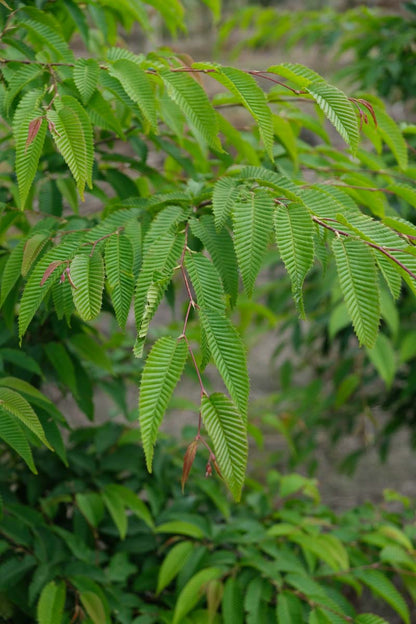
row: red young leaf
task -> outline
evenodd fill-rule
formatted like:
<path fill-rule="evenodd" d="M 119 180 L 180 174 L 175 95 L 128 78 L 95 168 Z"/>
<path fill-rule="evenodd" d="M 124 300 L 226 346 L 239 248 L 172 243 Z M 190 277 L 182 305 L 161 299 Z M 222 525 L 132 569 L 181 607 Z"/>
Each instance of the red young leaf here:
<path fill-rule="evenodd" d="M 195 458 L 198 445 L 198 440 L 193 440 L 188 446 L 184 457 L 183 470 L 181 482 L 182 492 L 183 492 L 187 480 Z"/>
<path fill-rule="evenodd" d="M 40 285 L 41 286 L 43 286 L 52 273 L 54 272 L 57 267 L 66 262 L 58 259 L 57 261 L 53 261 L 48 267 L 45 272 L 41 280 Z"/>
<path fill-rule="evenodd" d="M 36 137 L 38 133 L 42 123 L 43 119 L 42 117 L 39 117 L 32 120 L 29 125 L 28 132 L 28 136 L 26 142 L 25 148 L 26 150 Z"/>

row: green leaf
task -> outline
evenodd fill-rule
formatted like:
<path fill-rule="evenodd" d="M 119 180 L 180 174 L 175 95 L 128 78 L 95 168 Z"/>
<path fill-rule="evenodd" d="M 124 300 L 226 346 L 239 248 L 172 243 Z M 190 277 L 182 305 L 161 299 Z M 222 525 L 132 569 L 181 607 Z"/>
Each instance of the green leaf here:
<path fill-rule="evenodd" d="M 117 484 L 108 484 L 102 492 L 102 496 L 104 503 L 108 510 L 119 532 L 121 540 L 126 537 L 128 522 L 124 502 L 120 495 Z"/>
<path fill-rule="evenodd" d="M 353 106 L 344 93 L 337 88 L 323 81 L 317 81 L 308 85 L 306 89 L 312 96 L 329 120 L 334 126 L 345 141 L 350 146 L 353 153 L 355 153 L 359 142 L 359 131 L 357 117 Z"/>
<path fill-rule="evenodd" d="M 22 350 L 9 348 L 0 348 L 0 358 L 7 362 L 10 362 L 15 365 L 23 369 L 40 376 L 43 377 L 43 373 L 39 365 L 34 358 L 30 356 Z"/>
<path fill-rule="evenodd" d="M 99 67 L 97 61 L 94 59 L 85 59 L 81 58 L 76 61 L 73 71 L 74 82 L 81 96 L 84 105 L 88 104 L 91 97 L 96 89 L 99 76 Z"/>
<path fill-rule="evenodd" d="M 300 87 L 306 87 L 310 84 L 320 81 L 325 82 L 323 78 L 317 73 L 301 64 L 285 63 L 280 63 L 282 64 L 272 66 L 268 68 L 267 72 L 275 73 L 289 80 Z"/>
<path fill-rule="evenodd" d="M 380 316 L 379 292 L 373 252 L 363 243 L 355 240 L 344 241 L 336 237 L 332 246 L 336 260 L 339 280 L 347 308 L 353 323 L 354 329 L 361 344 L 371 349 L 375 343 L 378 331 Z"/>
<path fill-rule="evenodd" d="M 76 182 L 81 199 L 84 200 L 84 190 L 86 183 L 92 189 L 93 145 L 93 137 L 91 124 L 87 114 L 78 101 L 70 96 L 61 96 L 59 107 L 55 110 L 50 109 L 47 113 L 47 117 L 52 129 L 52 134 L 58 148 L 69 168 Z"/>
<path fill-rule="evenodd" d="M 354 622 L 354 624 L 389 624 L 388 621 L 381 617 L 377 615 L 369 613 L 365 614 L 361 614 L 357 616 Z"/>
<path fill-rule="evenodd" d="M 273 226 L 274 203 L 272 198 L 267 192 L 249 193 L 245 198 L 235 202 L 232 213 L 234 230 L 234 246 L 245 289 L 248 296 L 252 296 L 254 285 L 265 255 Z"/>
<path fill-rule="evenodd" d="M 248 449 L 246 424 L 230 399 L 221 393 L 215 393 L 208 396 L 203 395 L 201 403 L 201 413 L 204 424 L 213 443 L 215 456 L 222 475 L 236 501 L 240 501 L 242 487 L 244 483 Z"/>
<path fill-rule="evenodd" d="M 59 380 L 70 389 L 71 393 L 76 397 L 78 394 L 75 371 L 73 363 L 63 343 L 57 342 L 50 342 L 43 345 L 46 355 L 51 363 Z"/>
<path fill-rule="evenodd" d="M 383 110 L 379 106 L 374 106 L 374 110 L 377 120 L 377 128 L 384 142 L 388 145 L 395 157 L 399 166 L 402 170 L 406 170 L 408 166 L 408 155 L 406 143 L 399 128 L 393 119 Z"/>
<path fill-rule="evenodd" d="M 194 575 L 187 583 L 182 590 L 179 595 L 176 602 L 174 611 L 172 624 L 181 624 L 184 620 L 185 616 L 191 611 L 201 598 L 205 591 L 207 585 L 211 580 L 219 578 L 223 572 L 218 568 L 210 567 L 201 570 Z"/>
<path fill-rule="evenodd" d="M 235 305 L 238 293 L 238 274 L 237 263 L 233 243 L 228 231 L 224 228 L 219 232 L 216 231 L 212 215 L 206 215 L 198 219 L 191 219 L 190 224 L 192 233 L 201 240 L 211 257 L 214 265 L 221 277 L 225 291 L 230 297 L 231 306 Z"/>
<path fill-rule="evenodd" d="M 237 581 L 234 577 L 230 576 L 225 583 L 221 608 L 224 624 L 244 624 L 243 597 L 241 589 Z"/>
<path fill-rule="evenodd" d="M 25 241 L 22 262 L 22 266 L 21 271 L 23 276 L 26 276 L 34 264 L 36 259 L 48 241 L 50 237 L 45 233 L 37 233 L 32 236 Z"/>
<path fill-rule="evenodd" d="M 1 289 L 0 304 L 2 305 L 20 277 L 24 251 L 25 247 L 25 241 L 21 240 L 13 249 L 10 254 L 5 265 L 2 275 L 1 284 Z"/>
<path fill-rule="evenodd" d="M 353 573 L 354 577 L 363 583 L 376 595 L 380 597 L 392 607 L 400 616 L 405 623 L 406 624 L 410 624 L 410 619 L 408 607 L 403 597 L 385 574 L 377 570 L 355 570 Z"/>
<path fill-rule="evenodd" d="M 91 619 L 94 624 L 106 624 L 108 621 L 105 610 L 104 606 L 100 597 L 95 593 L 91 591 L 84 591 L 80 593 L 80 600 L 86 612 Z"/>
<path fill-rule="evenodd" d="M 123 128 L 111 105 L 97 89 L 89 99 L 87 111 L 93 125 L 108 130 L 115 132 L 120 138 L 124 138 Z"/>
<path fill-rule="evenodd" d="M 148 470 L 152 471 L 153 448 L 156 440 L 159 427 L 170 399 L 183 371 L 188 353 L 187 346 L 184 340 L 179 341 L 169 337 L 162 337 L 154 345 L 147 358 L 141 380 L 139 400 L 139 417 L 144 451 Z"/>
<path fill-rule="evenodd" d="M 153 529 L 154 525 L 153 519 L 147 505 L 139 498 L 137 494 L 125 486 L 119 485 L 114 485 L 112 490 L 116 491 L 120 499 L 123 503 L 125 507 L 129 509 L 150 528 Z"/>
<path fill-rule="evenodd" d="M 86 321 L 95 319 L 99 314 L 101 310 L 103 289 L 104 287 L 104 266 L 102 258 L 100 254 L 96 252 L 92 256 L 85 254 L 80 254 L 75 256 L 70 265 L 70 272 L 73 285 L 73 298 L 75 306 L 82 319 Z"/>
<path fill-rule="evenodd" d="M 163 589 L 169 585 L 171 581 L 175 578 L 185 564 L 187 559 L 194 547 L 193 543 L 188 541 L 183 541 L 173 546 L 169 551 L 162 563 L 159 570 L 157 588 L 156 593 L 159 594 Z"/>
<path fill-rule="evenodd" d="M 232 67 L 221 66 L 204 63 L 195 63 L 192 67 L 199 68 L 213 68 L 217 70 L 210 73 L 210 76 L 219 82 L 229 90 L 243 105 L 250 113 L 258 124 L 259 131 L 269 157 L 273 162 L 273 154 L 272 150 L 274 137 L 272 115 L 268 105 L 266 97 L 263 90 L 259 87 L 254 77 L 242 70 Z"/>
<path fill-rule="evenodd" d="M 219 275 L 214 265 L 207 257 L 200 253 L 187 253 L 185 259 L 185 265 L 191 279 L 192 285 L 196 294 L 198 306 L 201 308 L 212 308 L 221 312 L 225 311 L 224 289 Z"/>
<path fill-rule="evenodd" d="M 17 420 L 7 411 L 0 406 L 0 438 L 2 439 L 21 456 L 33 473 L 37 475 L 37 471 L 33 459 L 31 450 L 25 434 Z"/>
<path fill-rule="evenodd" d="M 39 106 L 43 93 L 38 91 L 32 91 L 24 95 L 17 108 L 13 121 L 13 130 L 16 146 L 16 154 L 15 167 L 19 190 L 19 200 L 21 209 L 23 209 L 27 198 L 35 177 L 46 134 L 47 124 L 45 119 L 42 119 L 37 129 L 36 135 L 29 143 L 28 140 L 30 129 L 30 124 L 36 119 L 40 118 L 42 112 Z"/>
<path fill-rule="evenodd" d="M 133 257 L 133 250 L 129 239 L 125 236 L 118 234 L 108 238 L 105 248 L 105 265 L 111 298 L 119 325 L 124 329 L 130 309 L 134 288 L 134 277 L 132 273 Z"/>
<path fill-rule="evenodd" d="M 8 88 L 4 100 L 4 106 L 7 112 L 10 113 L 10 109 L 17 95 L 31 82 L 42 75 L 45 70 L 39 66 L 34 64 L 24 65 L 19 67 L 17 63 L 14 69 L 11 74 L 7 76 Z"/>
<path fill-rule="evenodd" d="M 167 533 L 175 535 L 183 535 L 197 539 L 203 539 L 205 536 L 205 534 L 198 525 L 194 524 L 190 522 L 178 520 L 168 522 L 164 523 L 158 526 L 155 531 L 157 533 Z"/>
<path fill-rule="evenodd" d="M 204 90 L 189 73 L 165 69 L 160 71 L 160 75 L 164 82 L 169 96 L 179 107 L 188 121 L 194 133 L 204 141 L 215 151 L 221 152 L 222 148 L 218 136 L 218 120 L 215 111 L 210 102 Z"/>
<path fill-rule="evenodd" d="M 105 349 L 90 335 L 84 332 L 74 334 L 69 337 L 68 344 L 73 346 L 78 354 L 84 359 L 96 366 L 112 374 L 113 370 L 112 363 Z"/>
<path fill-rule="evenodd" d="M 51 450 L 53 450 L 46 438 L 43 428 L 38 417 L 31 406 L 26 399 L 22 397 L 19 393 L 9 388 L 4 387 L 0 387 L 0 405 L 3 410 L 5 410 L 23 422 L 39 439 L 44 444 Z"/>
<path fill-rule="evenodd" d="M 202 325 L 207 337 L 208 344 L 215 364 L 222 378 L 243 418 L 246 419 L 247 415 L 247 410 L 249 390 L 249 381 L 246 363 L 246 355 L 244 346 L 239 335 L 229 319 L 216 310 L 208 308 L 204 310 L 200 309 L 200 314 Z"/>
<path fill-rule="evenodd" d="M 35 36 L 36 41 L 40 39 L 42 43 L 51 53 L 51 60 L 56 60 L 73 61 L 73 54 L 70 50 L 67 43 L 64 38 L 62 32 L 59 22 L 53 16 L 50 12 L 25 6 L 23 11 L 19 12 L 19 26 L 26 29 Z"/>
<path fill-rule="evenodd" d="M 303 618 L 303 613 L 302 602 L 298 597 L 291 593 L 283 591 L 278 594 L 276 613 L 278 624 L 296 624 L 302 622 Z"/>
<path fill-rule="evenodd" d="M 370 360 L 385 383 L 388 389 L 390 388 L 394 380 L 396 369 L 396 354 L 391 341 L 383 334 L 381 333 L 377 337 L 373 349 L 367 349 L 367 353 Z"/>
<path fill-rule="evenodd" d="M 127 94 L 138 106 L 145 119 L 150 125 L 153 131 L 157 134 L 157 121 L 155 97 L 153 91 L 152 85 L 145 71 L 136 63 L 128 59 L 122 59 L 114 61 L 109 70 L 110 74 L 119 80 L 124 89 Z"/>
<path fill-rule="evenodd" d="M 277 242 L 280 254 L 291 279 L 293 295 L 301 317 L 305 316 L 303 301 L 302 288 L 305 277 L 308 272 L 312 267 L 314 255 L 313 224 L 311 217 L 307 209 L 302 204 L 292 204 L 289 206 L 280 205 L 277 209 L 275 215 L 275 229 Z"/>
<path fill-rule="evenodd" d="M 63 581 L 56 583 L 55 581 L 51 581 L 42 590 L 37 606 L 37 620 L 38 624 L 61 624 L 64 610 L 66 594 L 66 587 Z"/>
<path fill-rule="evenodd" d="M 226 223 L 231 213 L 234 204 L 238 196 L 238 183 L 234 178 L 228 177 L 221 177 L 216 183 L 213 190 L 212 201 L 215 224 L 217 230 L 221 230 Z"/>
<path fill-rule="evenodd" d="M 97 528 L 104 516 L 104 506 L 102 497 L 97 492 L 91 492 L 87 493 L 76 493 L 76 502 L 78 507 L 91 526 Z"/>

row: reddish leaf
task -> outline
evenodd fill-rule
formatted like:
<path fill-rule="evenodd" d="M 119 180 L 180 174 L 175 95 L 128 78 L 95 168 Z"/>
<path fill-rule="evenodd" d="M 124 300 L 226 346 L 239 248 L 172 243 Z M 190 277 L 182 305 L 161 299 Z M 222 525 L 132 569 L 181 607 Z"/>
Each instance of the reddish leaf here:
<path fill-rule="evenodd" d="M 45 272 L 41 280 L 40 285 L 41 286 L 43 286 L 52 273 L 53 273 L 58 266 L 62 265 L 66 261 L 58 260 L 57 261 L 53 261 L 48 267 Z"/>
<path fill-rule="evenodd" d="M 195 458 L 198 445 L 198 440 L 193 440 L 188 446 L 184 457 L 183 470 L 181 482 L 182 492 L 183 492 L 187 480 Z"/>
<path fill-rule="evenodd" d="M 41 126 L 43 119 L 42 117 L 39 117 L 32 120 L 29 125 L 28 132 L 28 136 L 26 142 L 25 148 L 26 150 L 36 137 Z"/>

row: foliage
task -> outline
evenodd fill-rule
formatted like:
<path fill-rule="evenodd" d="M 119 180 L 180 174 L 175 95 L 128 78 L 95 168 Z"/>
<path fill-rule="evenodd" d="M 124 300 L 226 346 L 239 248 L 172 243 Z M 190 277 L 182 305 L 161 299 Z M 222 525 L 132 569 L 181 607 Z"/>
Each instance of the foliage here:
<path fill-rule="evenodd" d="M 324 7 L 319 10 L 306 10 L 286 11 L 274 8 L 260 8 L 256 5 L 248 6 L 236 11 L 222 24 L 219 41 L 224 46 L 231 34 L 235 38 L 238 31 L 242 30 L 247 35 L 233 47 L 233 54 L 237 55 L 248 46 L 255 48 L 270 48 L 279 43 L 284 43 L 285 50 L 291 50 L 294 46 L 301 45 L 307 48 L 317 46 L 326 54 L 335 54 L 335 60 L 343 67 L 336 72 L 337 79 L 347 78 L 357 89 L 366 90 L 371 89 L 381 96 L 393 100 L 413 100 L 416 89 L 414 66 L 414 51 L 412 47 L 416 34 L 416 2 L 411 1 L 398 3 L 387 11 L 363 5 L 346 11 L 339 11 L 330 7 Z"/>
<path fill-rule="evenodd" d="M 181 458 L 174 442 L 164 442 L 155 454 L 153 475 L 149 478 L 138 448 L 138 431 L 109 423 L 97 428 L 82 429 L 71 434 L 68 450 L 69 469 L 65 468 L 56 456 L 41 449 L 34 453 L 39 475 L 29 474 L 10 453 L 0 468 L 5 511 L 0 523 L 2 562 L 0 566 L 0 616 L 16 624 L 34 622 L 60 624 L 80 616 L 84 622 L 144 623 L 201 622 L 277 622 L 286 624 L 308 622 L 384 622 L 395 611 L 403 622 L 410 622 L 407 596 L 414 596 L 416 567 L 412 553 L 415 545 L 414 510 L 404 497 L 394 512 L 390 505 L 375 507 L 367 504 L 338 516 L 320 503 L 316 481 L 297 474 L 268 473 L 265 485 L 250 481 L 240 506 L 229 502 L 219 481 L 191 478 L 186 497 L 180 491 Z M 368 614 L 370 601 L 377 616 Z M 399 591 L 391 581 L 400 578 Z"/>

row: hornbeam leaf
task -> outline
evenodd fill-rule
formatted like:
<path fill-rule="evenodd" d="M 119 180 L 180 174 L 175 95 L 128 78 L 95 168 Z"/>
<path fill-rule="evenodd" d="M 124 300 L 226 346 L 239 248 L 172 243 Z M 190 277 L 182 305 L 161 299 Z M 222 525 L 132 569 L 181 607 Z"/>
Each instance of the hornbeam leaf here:
<path fill-rule="evenodd" d="M 17 392 L 9 388 L 4 387 L 0 388 L 0 405 L 2 409 L 8 412 L 20 420 L 50 449 L 53 450 L 47 439 L 46 439 L 44 431 L 38 417 L 31 406 L 26 399 Z"/>
<path fill-rule="evenodd" d="M 313 223 L 310 215 L 307 209 L 301 204 L 292 204 L 289 206 L 279 205 L 275 215 L 275 228 L 278 247 L 283 261 L 291 279 L 293 295 L 301 317 L 305 316 L 303 301 L 302 288 L 305 277 L 312 266 L 314 254 L 313 249 Z"/>
<path fill-rule="evenodd" d="M 354 153 L 357 149 L 359 141 L 359 128 L 356 114 L 353 106 L 344 93 L 337 88 L 321 80 L 316 82 L 310 83 L 307 87 L 307 91 L 310 93 L 329 120 L 334 126 L 345 141 L 351 148 Z"/>
<path fill-rule="evenodd" d="M 198 306 L 201 308 L 212 308 L 221 312 L 225 312 L 225 295 L 221 279 L 213 263 L 207 257 L 200 253 L 186 253 L 185 265 L 191 279 L 192 284 L 196 294 Z"/>
<path fill-rule="evenodd" d="M 320 75 L 309 68 L 300 64 L 286 63 L 281 63 L 281 64 L 272 66 L 268 68 L 267 72 L 275 73 L 291 81 L 298 86 L 303 87 L 307 87 L 310 83 L 320 81 L 324 82 L 324 79 Z"/>
<path fill-rule="evenodd" d="M 203 592 L 207 585 L 211 580 L 219 578 L 223 573 L 221 568 L 208 567 L 197 572 L 186 584 L 181 591 L 176 602 L 173 617 L 172 624 L 181 624 L 185 621 L 185 617 L 199 601 Z"/>
<path fill-rule="evenodd" d="M 373 570 L 358 570 L 353 572 L 353 576 L 369 587 L 373 594 L 379 596 L 391 606 L 400 616 L 405 624 L 410 624 L 410 616 L 408 607 L 404 599 L 388 577 L 379 570 Z"/>
<path fill-rule="evenodd" d="M 212 355 L 215 364 L 222 378 L 242 416 L 246 419 L 247 415 L 247 410 L 249 390 L 249 381 L 246 363 L 246 355 L 244 346 L 240 337 L 236 330 L 228 318 L 216 310 L 211 308 L 200 309 L 200 315 L 203 328 L 206 334 L 208 345 Z"/>
<path fill-rule="evenodd" d="M 335 256 L 340 284 L 348 311 L 353 323 L 354 329 L 360 343 L 371 349 L 374 345 L 376 340 L 380 318 L 379 290 L 373 251 L 360 241 L 351 239 L 346 241 L 336 238 L 332 246 Z"/>
<path fill-rule="evenodd" d="M 99 67 L 97 61 L 94 59 L 85 59 L 81 58 L 76 61 L 73 71 L 74 82 L 81 96 L 83 104 L 86 105 L 89 101 L 97 86 L 99 75 Z"/>
<path fill-rule="evenodd" d="M 37 618 L 38 624 L 60 624 L 62 620 L 64 610 L 66 593 L 66 587 L 63 581 L 56 583 L 55 581 L 51 581 L 43 588 L 37 605 Z"/>
<path fill-rule="evenodd" d="M 161 564 L 158 576 L 158 581 L 156 593 L 158 594 L 175 578 L 182 568 L 186 560 L 194 548 L 193 542 L 189 541 L 181 541 L 173 546 Z"/>
<path fill-rule="evenodd" d="M 172 71 L 164 68 L 160 74 L 166 86 L 168 95 L 179 107 L 187 119 L 193 130 L 214 150 L 221 152 L 222 148 L 218 136 L 218 120 L 215 111 L 202 87 L 195 81 L 193 77 L 186 72 Z"/>
<path fill-rule="evenodd" d="M 73 298 L 75 306 L 78 312 L 83 320 L 92 320 L 96 318 L 101 311 L 102 296 L 104 284 L 104 267 L 102 258 L 99 253 L 95 253 L 91 256 L 86 254 L 79 254 L 71 261 L 70 272 L 73 285 Z"/>
<path fill-rule="evenodd" d="M 31 124 L 43 114 L 39 107 L 43 93 L 37 90 L 25 94 L 20 102 L 13 119 L 13 129 L 16 145 L 16 155 L 15 166 L 19 192 L 19 197 L 20 207 L 23 209 L 37 171 L 38 165 L 46 134 L 47 124 L 45 119 L 41 119 L 38 130 L 29 143 L 29 137 Z"/>
<path fill-rule="evenodd" d="M 21 274 L 21 269 L 26 240 L 21 240 L 14 248 L 9 255 L 2 274 L 0 304 L 1 306 L 15 285 Z"/>
<path fill-rule="evenodd" d="M 0 404 L 0 439 L 3 439 L 26 463 L 33 473 L 37 474 L 37 472 L 33 459 L 32 453 L 26 436 L 18 421 L 7 411 L 3 409 Z"/>
<path fill-rule="evenodd" d="M 141 380 L 139 399 L 139 418 L 144 451 L 148 470 L 151 472 L 155 441 L 157 437 L 157 432 L 170 399 L 183 371 L 188 353 L 186 342 L 182 340 L 177 340 L 167 336 L 159 339 L 154 345 L 147 358 Z"/>
<path fill-rule="evenodd" d="M 110 289 L 111 298 L 119 325 L 124 328 L 126 323 L 131 304 L 134 288 L 134 277 L 132 273 L 133 255 L 133 250 L 129 239 L 123 235 L 117 234 L 109 237 L 105 247 L 105 263 L 108 282 Z"/>
<path fill-rule="evenodd" d="M 221 177 L 216 183 L 213 190 L 212 201 L 215 224 L 217 230 L 221 230 L 231 213 L 234 203 L 238 196 L 238 183 L 234 178 L 228 177 Z"/>
<path fill-rule="evenodd" d="M 223 477 L 236 501 L 240 501 L 242 487 L 244 483 L 248 449 L 246 425 L 234 404 L 229 398 L 220 393 L 215 393 L 209 396 L 203 395 L 201 405 L 201 413 L 204 424 L 213 443 L 215 456 Z"/>
<path fill-rule="evenodd" d="M 22 275 L 26 276 L 29 271 L 32 267 L 35 260 L 42 250 L 49 239 L 48 234 L 44 233 L 37 233 L 25 241 L 23 256 L 22 261 Z"/>
<path fill-rule="evenodd" d="M 272 197 L 266 192 L 248 193 L 246 198 L 236 201 L 233 207 L 234 243 L 238 263 L 241 273 L 244 286 L 248 296 L 252 296 L 255 281 L 259 272 L 269 241 L 271 232 L 273 228 L 273 221 L 274 203 Z"/>
<path fill-rule="evenodd" d="M 153 131 L 157 134 L 157 121 L 155 97 L 153 91 L 152 85 L 145 71 L 136 63 L 127 59 L 118 59 L 110 67 L 109 71 L 111 75 L 118 79 L 127 94 L 138 106 L 141 112 L 150 125 Z"/>
<path fill-rule="evenodd" d="M 378 106 L 374 106 L 374 110 L 377 120 L 377 129 L 383 140 L 389 147 L 393 153 L 401 169 L 406 171 L 408 164 L 408 154 L 406 142 L 396 122 L 383 110 Z"/>

